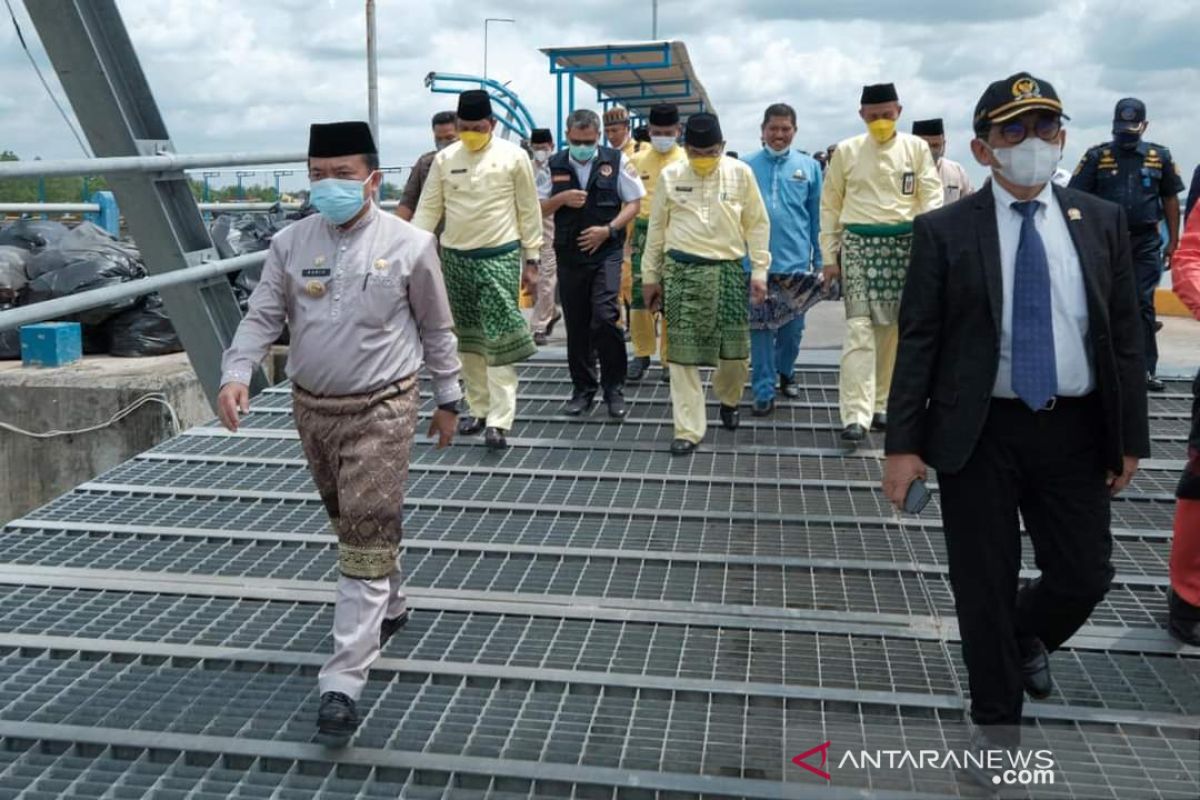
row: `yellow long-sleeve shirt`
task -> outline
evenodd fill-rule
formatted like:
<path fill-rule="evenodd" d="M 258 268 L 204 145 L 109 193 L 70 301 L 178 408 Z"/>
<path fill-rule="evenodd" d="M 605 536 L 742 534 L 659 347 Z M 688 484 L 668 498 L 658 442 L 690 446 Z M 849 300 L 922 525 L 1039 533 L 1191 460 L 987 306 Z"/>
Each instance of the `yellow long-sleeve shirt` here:
<path fill-rule="evenodd" d="M 921 138 L 904 133 L 897 133 L 894 138 L 881 145 L 868 134 L 862 134 L 839 143 L 825 173 L 820 212 L 820 243 L 824 264 L 836 264 L 844 229 L 847 224 L 883 224 L 909 222 L 919 214 L 940 207 L 943 203 L 943 188 L 930 148 Z"/>
<path fill-rule="evenodd" d="M 633 156 L 631 160 L 641 179 L 646 191 L 639 212 L 639 218 L 649 220 L 653 202 L 654 190 L 663 169 L 671 164 L 687 160 L 686 152 L 680 146 L 676 145 L 665 154 L 661 154 L 651 147 L 645 148 Z"/>
<path fill-rule="evenodd" d="M 711 260 L 742 260 L 748 253 L 754 278 L 765 280 L 771 263 L 769 248 L 770 226 L 765 205 L 750 167 L 737 159 L 722 157 L 715 172 L 700 178 L 686 160 L 667 165 L 659 175 L 650 218 L 645 251 L 642 262 L 643 285 L 660 283 L 665 254 L 672 249 Z"/>
<path fill-rule="evenodd" d="M 440 239 L 442 246 L 458 250 L 470 250 L 500 246 L 519 239 L 524 259 L 539 259 L 542 242 L 542 218 L 531 161 L 521 147 L 494 137 L 481 151 L 472 152 L 460 142 L 452 144 L 438 153 L 433 162 L 412 221 L 415 226 L 433 232 L 444 215 L 445 227 Z"/>

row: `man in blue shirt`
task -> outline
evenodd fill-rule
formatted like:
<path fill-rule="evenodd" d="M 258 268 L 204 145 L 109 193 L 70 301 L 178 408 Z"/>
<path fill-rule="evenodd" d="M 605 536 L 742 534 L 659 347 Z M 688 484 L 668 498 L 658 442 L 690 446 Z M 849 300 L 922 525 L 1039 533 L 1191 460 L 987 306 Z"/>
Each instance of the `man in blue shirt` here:
<path fill-rule="evenodd" d="M 796 112 L 788 105 L 780 103 L 766 108 L 762 125 L 763 149 L 744 160 L 752 169 L 769 214 L 771 263 L 766 303 L 751 306 L 752 383 L 754 394 L 753 415 L 768 416 L 775 407 L 776 377 L 784 397 L 794 398 L 800 395 L 794 380 L 794 369 L 805 324 L 801 306 L 812 291 L 823 264 L 818 243 L 820 201 L 822 189 L 822 169 L 815 159 L 791 148 L 796 129 Z"/>

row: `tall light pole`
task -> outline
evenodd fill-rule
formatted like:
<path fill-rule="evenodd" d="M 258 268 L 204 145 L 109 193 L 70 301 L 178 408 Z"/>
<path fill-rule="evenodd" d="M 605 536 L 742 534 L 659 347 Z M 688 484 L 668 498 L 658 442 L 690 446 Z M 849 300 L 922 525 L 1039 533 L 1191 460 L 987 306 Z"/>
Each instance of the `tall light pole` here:
<path fill-rule="evenodd" d="M 652 40 L 658 40 L 658 0 L 652 0 Z"/>
<path fill-rule="evenodd" d="M 281 182 L 280 180 L 282 176 L 290 176 L 294 174 L 294 170 L 274 170 L 273 172 L 275 180 L 275 201 L 280 203 L 281 197 Z"/>
<path fill-rule="evenodd" d="M 369 125 L 377 150 L 379 147 L 378 86 L 377 72 L 376 27 L 375 0 L 366 0 L 367 50 L 368 84 L 368 103 Z"/>
<path fill-rule="evenodd" d="M 488 73 L 488 25 L 493 22 L 511 23 L 515 23 L 516 19 L 506 18 L 485 18 L 484 23 L 484 53 L 483 76 L 486 80 Z"/>

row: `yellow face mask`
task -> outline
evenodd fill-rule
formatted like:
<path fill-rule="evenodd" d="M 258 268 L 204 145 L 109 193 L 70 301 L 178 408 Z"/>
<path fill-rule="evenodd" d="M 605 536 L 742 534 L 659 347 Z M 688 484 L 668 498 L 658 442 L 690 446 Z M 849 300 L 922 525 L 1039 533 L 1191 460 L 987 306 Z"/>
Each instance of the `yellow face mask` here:
<path fill-rule="evenodd" d="M 888 119 L 878 119 L 867 124 L 867 127 L 872 137 L 878 142 L 882 144 L 890 140 L 895 133 L 896 125 L 896 121 Z"/>
<path fill-rule="evenodd" d="M 484 148 L 489 142 L 491 137 L 491 133 L 484 133 L 473 131 L 461 131 L 458 136 L 466 148 L 472 151 L 478 151 Z"/>
<path fill-rule="evenodd" d="M 718 165 L 721 156 L 689 156 L 689 162 L 692 169 L 701 177 L 705 177 L 715 171 Z"/>

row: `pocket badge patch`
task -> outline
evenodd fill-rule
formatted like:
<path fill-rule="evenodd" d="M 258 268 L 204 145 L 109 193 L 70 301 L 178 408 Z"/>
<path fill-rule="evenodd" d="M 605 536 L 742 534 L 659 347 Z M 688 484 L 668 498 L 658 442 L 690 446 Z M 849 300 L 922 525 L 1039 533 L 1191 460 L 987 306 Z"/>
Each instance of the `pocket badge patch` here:
<path fill-rule="evenodd" d="M 310 297 L 319 298 L 325 294 L 326 288 L 324 283 L 318 280 L 309 280 L 305 285 L 305 291 Z"/>

